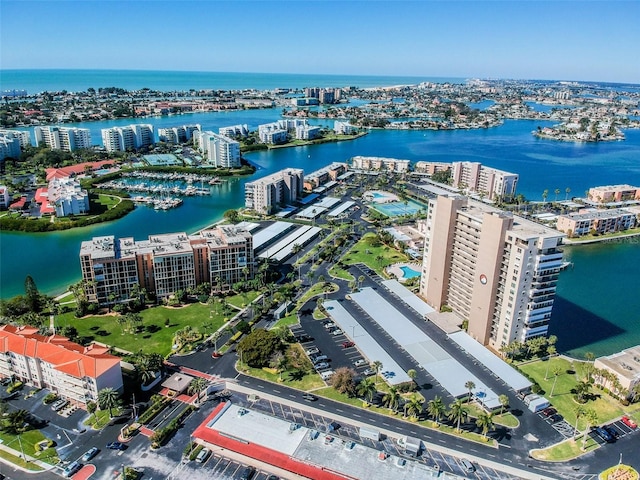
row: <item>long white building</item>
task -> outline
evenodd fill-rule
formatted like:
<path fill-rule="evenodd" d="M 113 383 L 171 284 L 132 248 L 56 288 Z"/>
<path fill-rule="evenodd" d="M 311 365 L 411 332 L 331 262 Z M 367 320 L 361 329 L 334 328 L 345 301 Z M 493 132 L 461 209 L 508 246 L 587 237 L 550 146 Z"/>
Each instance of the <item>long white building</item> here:
<path fill-rule="evenodd" d="M 189 142 L 193 137 L 194 133 L 196 134 L 201 131 L 201 126 L 198 124 L 191 124 L 189 125 L 185 125 L 173 127 L 161 128 L 158 129 L 158 137 L 159 141 L 168 143 L 179 144 Z"/>
<path fill-rule="evenodd" d="M 409 168 L 410 160 L 402 160 L 393 158 L 362 156 L 356 156 L 352 158 L 352 167 L 355 169 L 368 170 L 383 171 L 399 173 L 407 172 Z"/>
<path fill-rule="evenodd" d="M 504 199 L 515 197 L 519 175 L 484 166 L 478 162 L 452 162 L 452 184 L 454 188 L 461 188 L 486 195 L 491 200 L 499 198 Z"/>
<path fill-rule="evenodd" d="M 56 149 L 68 151 L 73 151 L 78 149 L 91 148 L 91 137 L 89 129 L 81 128 L 72 128 L 56 126 L 39 126 L 34 128 L 36 146 L 40 146 L 43 144 L 52 149 Z"/>
<path fill-rule="evenodd" d="M 113 127 L 101 130 L 102 139 L 104 147 L 108 152 L 134 150 L 155 144 L 154 129 L 153 125 L 149 124 L 134 124 L 129 126 L 117 127 Z"/>
<path fill-rule="evenodd" d="M 259 213 L 268 214 L 272 213 L 278 206 L 296 201 L 302 196 L 304 179 L 304 171 L 300 169 L 289 168 L 274 173 L 270 175 L 245 184 L 245 207 Z"/>
<path fill-rule="evenodd" d="M 62 178 L 53 178 L 49 183 L 47 191 L 49 204 L 54 207 L 56 216 L 60 217 L 83 214 L 89 212 L 90 207 L 88 191 L 82 189 L 79 182 L 70 177 L 64 177 Z"/>
<path fill-rule="evenodd" d="M 205 131 L 195 135 L 197 148 L 205 155 L 209 164 L 216 167 L 227 168 L 232 168 L 241 166 L 240 143 L 223 135 L 217 134 L 211 131 Z"/>
<path fill-rule="evenodd" d="M 461 317 L 468 320 L 468 333 L 478 341 L 497 350 L 510 343 L 546 335 L 555 298 L 556 286 L 564 255 L 559 247 L 564 234 L 481 203 L 457 195 L 441 196 L 429 201 L 420 294 L 436 311 L 447 305 Z"/>

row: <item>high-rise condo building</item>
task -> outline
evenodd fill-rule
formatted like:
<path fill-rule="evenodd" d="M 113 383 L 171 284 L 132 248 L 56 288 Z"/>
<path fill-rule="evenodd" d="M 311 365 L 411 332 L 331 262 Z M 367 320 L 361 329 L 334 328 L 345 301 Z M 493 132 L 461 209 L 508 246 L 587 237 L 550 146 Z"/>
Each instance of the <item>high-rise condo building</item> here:
<path fill-rule="evenodd" d="M 82 242 L 80 256 L 82 274 L 89 301 L 101 304 L 111 304 L 129 300 L 134 284 L 156 296 L 158 300 L 166 299 L 179 290 L 185 290 L 207 282 L 217 289 L 254 277 L 253 237 L 249 232 L 232 225 L 222 225 L 188 237 L 185 233 L 174 233 L 149 236 L 148 240 L 136 241 L 132 238 L 117 239 L 113 236 L 96 237 L 89 241 Z"/>
<path fill-rule="evenodd" d="M 303 191 L 304 175 L 304 171 L 300 169 L 289 168 L 274 173 L 270 175 L 245 184 L 245 207 L 260 213 L 269 214 L 273 212 L 275 208 L 298 200 L 301 196 Z"/>
<path fill-rule="evenodd" d="M 511 198 L 515 196 L 519 175 L 487 167 L 477 162 L 452 162 L 452 184 L 454 188 L 461 188 L 484 195 L 490 200 Z"/>
<path fill-rule="evenodd" d="M 36 143 L 36 147 L 44 143 L 48 147 L 52 149 L 56 149 L 68 151 L 73 151 L 78 149 L 91 148 L 91 138 L 89 129 L 81 128 L 71 128 L 55 126 L 39 126 L 34 128 Z"/>
<path fill-rule="evenodd" d="M 468 333 L 480 342 L 497 350 L 510 343 L 546 335 L 554 301 L 558 277 L 563 261 L 563 255 L 559 247 L 564 234 L 459 195 L 439 196 L 429 202 L 420 295 L 436 310 L 448 305 L 456 314 L 468 321 Z"/>
<path fill-rule="evenodd" d="M 104 147 L 108 152 L 134 150 L 141 148 L 150 146 L 155 144 L 154 129 L 153 125 L 149 124 L 136 124 L 132 125 L 119 127 L 113 127 L 101 130 L 101 133 Z"/>
<path fill-rule="evenodd" d="M 205 131 L 198 134 L 194 133 L 195 140 L 199 150 L 205 154 L 209 164 L 216 167 L 229 168 L 233 168 L 241 166 L 240 143 L 223 135 L 217 134 L 211 131 Z"/>

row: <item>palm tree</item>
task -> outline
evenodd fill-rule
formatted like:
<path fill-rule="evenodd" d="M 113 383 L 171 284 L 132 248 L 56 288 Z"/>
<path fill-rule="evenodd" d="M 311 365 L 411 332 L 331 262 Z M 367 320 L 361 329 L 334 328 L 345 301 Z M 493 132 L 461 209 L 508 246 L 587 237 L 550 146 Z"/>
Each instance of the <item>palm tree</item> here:
<path fill-rule="evenodd" d="M 554 376 L 554 380 L 550 394 L 550 398 L 554 397 L 553 396 L 553 393 L 555 388 L 558 376 L 560 375 L 562 371 L 560 367 L 557 366 L 553 368 L 552 373 Z"/>
<path fill-rule="evenodd" d="M 416 376 L 417 378 L 417 373 L 415 369 L 410 369 L 406 371 L 407 375 L 411 380 L 415 382 Z"/>
<path fill-rule="evenodd" d="M 198 403 L 200 398 L 200 393 L 206 389 L 209 383 L 207 380 L 201 377 L 195 377 L 190 383 L 187 389 L 187 393 L 190 395 L 197 395 Z"/>
<path fill-rule="evenodd" d="M 590 389 L 590 383 L 586 381 L 581 381 L 576 384 L 573 390 L 576 396 L 576 400 L 580 403 L 584 403 L 586 395 L 587 395 Z"/>
<path fill-rule="evenodd" d="M 283 354 L 278 360 L 276 366 L 277 369 L 279 374 L 279 380 L 282 381 L 282 374 L 288 369 L 289 365 L 289 358 L 285 355 Z"/>
<path fill-rule="evenodd" d="M 560 189 L 556 188 L 554 191 L 555 197 L 555 202 L 557 202 L 558 195 L 560 194 Z"/>
<path fill-rule="evenodd" d="M 414 394 L 413 394 L 405 405 L 405 410 L 409 415 L 411 417 L 415 419 L 419 416 L 423 409 L 423 403 L 421 399 Z"/>
<path fill-rule="evenodd" d="M 371 365 L 372 369 L 376 372 L 376 385 L 377 385 L 379 373 L 381 370 L 383 366 L 382 362 L 378 360 L 375 360 Z"/>
<path fill-rule="evenodd" d="M 469 392 L 467 402 L 469 404 L 472 397 L 472 390 L 476 388 L 476 386 L 474 382 L 470 380 L 466 382 L 464 386 L 468 391 Z"/>
<path fill-rule="evenodd" d="M 504 410 L 509 404 L 509 399 L 507 395 L 503 394 L 501 394 L 498 399 L 501 405 L 501 410 L 500 414 L 501 416 L 504 412 Z"/>
<path fill-rule="evenodd" d="M 443 402 L 441 397 L 436 395 L 434 398 L 427 403 L 427 412 L 435 421 L 438 424 L 442 418 L 446 415 L 446 407 Z"/>
<path fill-rule="evenodd" d="M 571 190 L 568 186 L 565 190 L 565 200 L 569 199 L 568 198 L 568 196 L 571 191 Z"/>
<path fill-rule="evenodd" d="M 543 203 L 546 203 L 546 200 L 549 194 L 549 190 L 547 189 L 545 189 L 542 194 Z"/>
<path fill-rule="evenodd" d="M 457 431 L 460 431 L 460 425 L 461 421 L 467 418 L 468 414 L 468 410 L 464 405 L 461 399 L 457 399 L 456 401 L 449 405 L 449 411 L 448 416 L 449 420 L 456 422 L 456 427 Z"/>
<path fill-rule="evenodd" d="M 109 409 L 109 417 L 112 418 L 112 409 L 118 406 L 119 396 L 118 392 L 114 389 L 110 387 L 106 387 L 98 392 L 98 404 L 101 409 Z"/>
<path fill-rule="evenodd" d="M 396 387 L 390 387 L 388 393 L 385 394 L 382 400 L 383 404 L 392 411 L 396 411 L 398 407 L 400 399 L 400 394 Z"/>
<path fill-rule="evenodd" d="M 557 351 L 555 346 L 550 344 L 547 348 L 547 360 L 546 358 L 547 363 L 544 380 L 545 379 L 546 381 L 548 378 L 548 373 L 550 365 L 551 360 L 550 357 L 554 355 L 555 355 L 556 351 Z"/>
<path fill-rule="evenodd" d="M 494 416 L 493 412 L 489 413 L 481 412 L 478 416 L 476 420 L 476 424 L 481 430 L 486 439 L 488 431 L 494 427 L 493 416 Z"/>
<path fill-rule="evenodd" d="M 586 447 L 586 442 L 589 436 L 588 433 L 591 426 L 597 423 L 598 419 L 597 414 L 594 409 L 585 409 L 584 416 L 586 420 L 586 425 L 585 429 L 583 433 L 583 440 L 581 450 L 584 451 Z"/>
<path fill-rule="evenodd" d="M 574 412 L 576 416 L 576 422 L 574 430 L 573 441 L 575 442 L 578 432 L 578 422 L 581 417 L 585 415 L 585 408 L 581 405 L 576 405 L 574 408 Z"/>
<path fill-rule="evenodd" d="M 377 391 L 375 383 L 369 378 L 365 378 L 358 384 L 357 389 L 357 393 L 370 403 L 373 399 L 373 397 Z"/>

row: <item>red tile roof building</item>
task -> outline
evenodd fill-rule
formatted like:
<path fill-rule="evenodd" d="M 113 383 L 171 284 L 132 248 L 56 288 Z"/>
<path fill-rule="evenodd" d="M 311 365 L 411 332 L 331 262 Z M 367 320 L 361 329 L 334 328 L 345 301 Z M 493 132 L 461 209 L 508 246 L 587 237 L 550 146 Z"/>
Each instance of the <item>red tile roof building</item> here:
<path fill-rule="evenodd" d="M 35 327 L 18 327 L 4 324 L 0 329 L 0 376 L 12 377 L 26 384 L 41 388 L 46 388 L 77 405 L 84 408 L 89 401 L 97 402 L 99 391 L 105 388 L 111 388 L 122 393 L 123 383 L 119 358 L 108 353 L 108 348 L 93 345 L 86 347 L 70 341 L 67 337 L 56 335 L 43 336 Z"/>

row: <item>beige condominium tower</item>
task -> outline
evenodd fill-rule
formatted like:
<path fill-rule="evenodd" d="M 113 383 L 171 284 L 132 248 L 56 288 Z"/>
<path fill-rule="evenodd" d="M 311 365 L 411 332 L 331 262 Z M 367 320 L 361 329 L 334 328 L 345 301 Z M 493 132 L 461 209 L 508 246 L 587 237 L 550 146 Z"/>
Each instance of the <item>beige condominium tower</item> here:
<path fill-rule="evenodd" d="M 420 294 L 430 305 L 437 309 L 447 306 L 461 317 L 468 320 L 468 333 L 478 341 L 497 350 L 514 341 L 522 341 L 547 334 L 559 274 L 563 261 L 562 251 L 558 248 L 564 235 L 559 232 L 479 202 L 471 201 L 460 195 L 438 196 L 429 205 Z"/>

